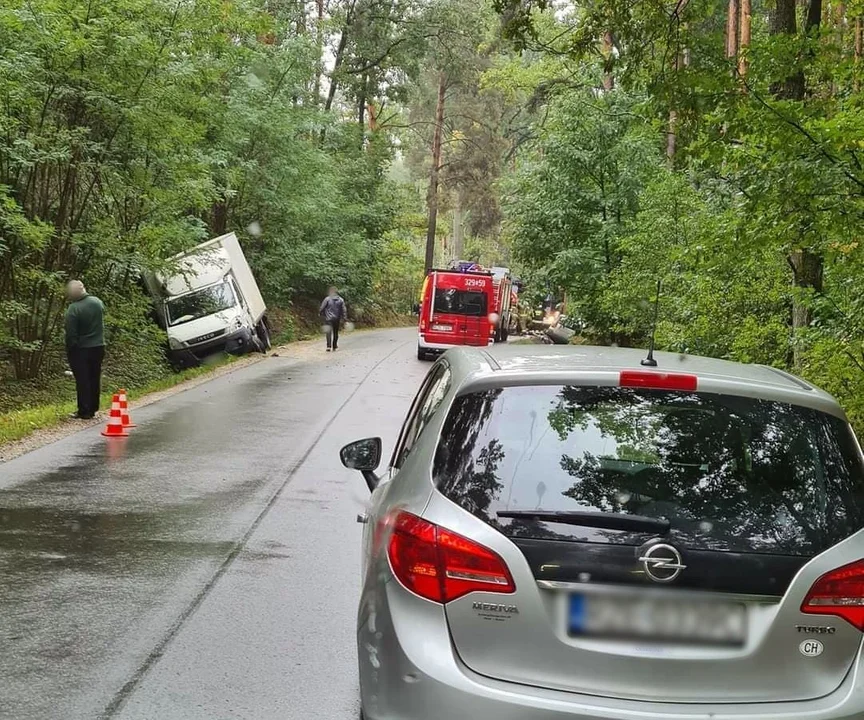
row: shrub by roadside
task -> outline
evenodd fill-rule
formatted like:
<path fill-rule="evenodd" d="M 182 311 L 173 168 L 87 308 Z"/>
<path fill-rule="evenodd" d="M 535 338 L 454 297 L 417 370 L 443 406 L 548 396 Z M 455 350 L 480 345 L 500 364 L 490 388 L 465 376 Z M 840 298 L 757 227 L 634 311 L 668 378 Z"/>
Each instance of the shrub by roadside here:
<path fill-rule="evenodd" d="M 35 431 L 54 426 L 66 419 L 75 409 L 75 387 L 72 378 L 61 376 L 34 389 L 34 393 L 18 407 L 4 408 L 0 415 L 0 446 L 26 437 Z M 126 388 L 131 399 L 170 388 L 194 378 L 207 374 L 216 368 L 233 362 L 237 359 L 224 355 L 205 365 L 175 373 L 169 373 L 140 385 L 119 382 L 108 373 L 103 379 L 103 387 L 106 391 L 102 393 L 101 405 L 103 411 L 110 407 L 113 393 L 122 386 Z M 15 399 L 10 391 L 7 395 L 5 386 L 2 395 L 4 404 Z"/>

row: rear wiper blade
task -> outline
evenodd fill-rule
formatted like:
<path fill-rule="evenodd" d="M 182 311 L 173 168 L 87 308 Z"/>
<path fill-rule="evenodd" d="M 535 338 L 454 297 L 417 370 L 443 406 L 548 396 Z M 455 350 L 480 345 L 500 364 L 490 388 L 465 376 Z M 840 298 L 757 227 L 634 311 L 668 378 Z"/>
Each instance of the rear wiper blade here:
<path fill-rule="evenodd" d="M 671 525 L 669 520 L 644 516 L 602 512 L 598 511 L 554 511 L 532 510 L 505 510 L 496 512 L 499 518 L 534 520 L 605 529 L 651 533 L 663 535 L 669 532 Z"/>

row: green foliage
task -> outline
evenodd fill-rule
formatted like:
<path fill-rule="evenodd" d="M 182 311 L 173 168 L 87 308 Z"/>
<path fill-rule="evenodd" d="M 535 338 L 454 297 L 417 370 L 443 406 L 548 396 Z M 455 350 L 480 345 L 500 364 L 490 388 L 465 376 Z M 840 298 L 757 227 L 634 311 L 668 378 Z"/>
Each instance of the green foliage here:
<path fill-rule="evenodd" d="M 622 324 L 603 297 L 604 289 L 623 261 L 623 243 L 638 209 L 638 198 L 652 168 L 652 142 L 644 124 L 633 117 L 627 100 L 621 97 L 595 98 L 591 92 L 571 90 L 561 95 L 551 107 L 539 146 L 534 154 L 524 159 L 508 193 L 511 229 L 516 256 L 530 267 L 543 270 L 552 286 L 567 288 L 578 315 L 602 336 L 619 341 Z"/>
<path fill-rule="evenodd" d="M 419 35 L 407 18 L 415 10 L 374 2 L 357 8 L 350 19 L 334 6 L 334 19 L 352 23 L 346 64 L 334 70 L 335 103 L 325 102 L 320 90 L 325 27 L 308 29 L 302 5 L 202 0 L 190 4 L 130 0 L 98 4 L 77 0 L 12 0 L 0 7 L 0 364 L 8 359 L 15 376 L 21 379 L 57 372 L 62 356 L 62 283 L 76 276 L 106 302 L 110 365 L 132 385 L 145 384 L 165 372 L 161 334 L 149 318 L 148 301 L 136 284 L 141 269 L 158 267 L 166 257 L 215 234 L 237 230 L 269 305 L 287 307 L 300 295 L 321 296 L 328 284 L 338 284 L 353 304 L 376 301 L 400 273 L 412 274 L 397 225 L 402 199 L 386 172 L 393 155 L 390 136 L 342 119 L 343 101 L 358 91 L 349 78 L 364 76 L 363 103 L 398 95 L 391 75 L 395 63 L 407 70 L 417 61 Z M 354 72 L 376 59 L 367 71 Z"/>
<path fill-rule="evenodd" d="M 594 341 L 645 344 L 648 339 L 658 278 L 662 283 L 657 341 L 661 348 L 779 366 L 799 373 L 837 395 L 860 430 L 864 421 L 864 300 L 864 260 L 857 235 L 864 210 L 862 67 L 850 28 L 862 8 L 830 6 L 830 12 L 810 12 L 821 22 L 808 28 L 800 11 L 793 25 L 780 26 L 775 11 L 782 4 L 795 16 L 794 2 L 753 3 L 752 40 L 735 58 L 726 58 L 726 2 L 682 3 L 675 7 L 636 5 L 620 0 L 555 10 L 544 0 L 495 2 L 506 32 L 524 51 L 498 63 L 490 81 L 513 92 L 528 92 L 532 139 L 519 149 L 516 175 L 504 194 L 505 221 L 519 257 L 534 281 L 567 291 L 569 312 L 582 316 Z"/>

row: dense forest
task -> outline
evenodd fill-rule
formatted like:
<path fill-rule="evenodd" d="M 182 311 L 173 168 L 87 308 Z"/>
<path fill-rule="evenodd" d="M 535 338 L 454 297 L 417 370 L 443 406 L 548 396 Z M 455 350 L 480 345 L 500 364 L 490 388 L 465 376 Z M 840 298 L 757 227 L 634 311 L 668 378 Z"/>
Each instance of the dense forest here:
<path fill-rule="evenodd" d="M 0 364 L 0 376 L 29 381 L 58 367 L 63 280 L 78 276 L 108 304 L 112 360 L 145 375 L 163 372 L 160 331 L 148 320 L 148 301 L 136 280 L 141 270 L 226 229 L 239 233 L 271 307 L 290 310 L 335 282 L 362 313 L 403 312 L 410 307 L 424 267 L 454 257 L 509 264 L 526 279 L 526 297 L 567 296 L 567 312 L 580 318 L 591 343 L 646 344 L 658 279 L 660 288 L 657 347 L 790 368 L 838 395 L 861 430 L 864 425 L 864 253 L 857 236 L 864 198 L 864 5 L 824 0 L 624 1 L 573 3 L 544 0 L 133 0 L 7 0 L 0 9 Z"/>
<path fill-rule="evenodd" d="M 500 66 L 497 78 L 508 87 L 529 87 L 533 134 L 504 185 L 506 226 L 515 254 L 532 269 L 568 289 L 572 303 L 601 342 L 644 343 L 652 316 L 647 306 L 661 280 L 658 345 L 671 350 L 768 364 L 793 370 L 838 395 L 860 430 L 864 419 L 864 279 L 859 231 L 864 185 L 863 7 L 855 3 L 735 0 L 721 3 L 608 1 L 578 7 L 504 1 L 500 7 L 506 33 L 521 53 Z"/>

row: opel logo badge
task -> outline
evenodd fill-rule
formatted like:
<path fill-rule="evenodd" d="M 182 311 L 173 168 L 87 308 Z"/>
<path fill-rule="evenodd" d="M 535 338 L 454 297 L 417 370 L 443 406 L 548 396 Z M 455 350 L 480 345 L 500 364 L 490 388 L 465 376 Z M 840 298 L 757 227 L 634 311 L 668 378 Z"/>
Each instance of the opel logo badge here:
<path fill-rule="evenodd" d="M 668 583 L 674 581 L 686 567 L 682 561 L 682 557 L 679 551 L 671 545 L 660 543 L 651 546 L 644 550 L 638 559 L 646 576 L 651 580 L 658 583 Z"/>

